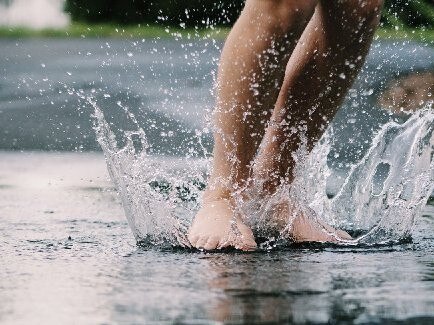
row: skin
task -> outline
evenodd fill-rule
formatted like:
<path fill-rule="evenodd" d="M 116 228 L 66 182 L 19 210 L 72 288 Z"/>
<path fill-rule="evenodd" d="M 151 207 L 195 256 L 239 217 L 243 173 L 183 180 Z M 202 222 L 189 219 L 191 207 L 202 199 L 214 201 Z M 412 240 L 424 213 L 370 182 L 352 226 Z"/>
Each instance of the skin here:
<path fill-rule="evenodd" d="M 195 218 L 188 233 L 189 241 L 193 247 L 208 250 L 232 247 L 243 250 L 254 250 L 256 245 L 252 230 L 242 221 L 245 217 L 237 206 L 236 196 L 243 197 L 243 192 L 253 185 L 253 180 L 261 180 L 263 195 L 273 195 L 280 186 L 292 183 L 294 163 L 292 153 L 297 150 L 305 134 L 307 148 L 311 149 L 326 129 L 328 123 L 335 114 L 363 64 L 379 20 L 383 0 L 247 0 L 244 10 L 229 35 L 222 52 L 217 81 L 217 101 L 213 119 L 215 127 L 214 133 L 213 170 L 203 198 L 202 206 Z M 349 234 L 315 222 L 308 215 L 295 211 L 292 202 L 274 207 L 272 216 L 281 226 L 281 233 L 296 241 L 337 241 L 351 238 Z M 297 214 L 290 228 L 287 227 L 288 215 Z"/>

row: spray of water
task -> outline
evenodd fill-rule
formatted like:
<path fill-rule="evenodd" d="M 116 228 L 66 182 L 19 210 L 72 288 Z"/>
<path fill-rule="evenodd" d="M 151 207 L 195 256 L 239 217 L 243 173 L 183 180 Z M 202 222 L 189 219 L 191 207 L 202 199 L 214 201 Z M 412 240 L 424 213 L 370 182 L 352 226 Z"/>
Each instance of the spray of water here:
<path fill-rule="evenodd" d="M 149 156 L 146 152 L 148 144 L 144 130 L 138 126 L 137 131 L 127 131 L 123 133 L 124 140 L 122 148 L 118 145 L 119 141 L 104 118 L 103 113 L 91 98 L 86 99 L 94 108 L 95 129 L 98 141 L 103 149 L 110 175 L 120 194 L 129 224 L 137 241 L 143 244 L 166 246 L 189 246 L 186 236 L 188 227 L 198 207 L 198 202 L 206 180 L 207 161 L 199 160 L 189 161 L 166 157 L 162 158 Z M 137 125 L 133 115 L 129 116 L 134 120 Z"/>
<path fill-rule="evenodd" d="M 429 106 L 414 114 L 404 123 L 390 122 L 383 126 L 381 130 L 374 139 L 370 148 L 362 160 L 352 167 L 349 174 L 340 190 L 333 199 L 317 198 L 312 202 L 312 207 L 317 207 L 316 211 L 328 222 L 337 227 L 356 231 L 362 234 L 356 241 L 360 243 L 375 244 L 398 242 L 410 237 L 415 218 L 420 214 L 432 190 L 434 183 L 434 114 Z M 321 178 L 314 170 L 310 171 L 314 177 Z"/>
<path fill-rule="evenodd" d="M 386 244 L 399 242 L 410 237 L 415 218 L 419 215 L 431 192 L 434 182 L 434 114 L 430 106 L 411 115 L 403 124 L 393 121 L 384 125 L 373 140 L 370 148 L 362 159 L 352 167 L 339 192 L 332 199 L 326 194 L 327 182 L 333 175 L 326 163 L 333 135 L 330 129 L 310 154 L 299 153 L 294 182 L 271 197 L 261 198 L 261 193 L 253 193 L 242 206 L 252 228 L 261 236 L 275 236 L 271 224 L 267 219 L 274 205 L 287 201 L 319 221 L 349 231 L 356 235 L 353 241 L 341 242 L 345 244 Z M 202 192 L 206 184 L 210 165 L 208 159 L 174 158 L 152 156 L 145 153 L 148 146 L 145 132 L 138 124 L 133 115 L 127 112 L 137 127 L 136 131 L 123 132 L 124 139 L 117 138 L 104 118 L 103 113 L 94 100 L 87 98 L 88 102 L 93 106 L 97 139 L 103 149 L 111 177 L 119 191 L 129 224 L 138 242 L 154 245 L 189 246 L 186 234 L 189 226 L 200 205 Z M 287 222 L 290 228 L 293 217 L 289 216 Z"/>

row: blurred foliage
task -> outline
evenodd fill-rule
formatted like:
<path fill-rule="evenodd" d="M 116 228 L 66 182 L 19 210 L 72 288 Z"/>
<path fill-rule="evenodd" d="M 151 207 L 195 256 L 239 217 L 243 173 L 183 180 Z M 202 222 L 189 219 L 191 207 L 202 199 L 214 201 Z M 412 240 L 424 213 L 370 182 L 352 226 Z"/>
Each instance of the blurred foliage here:
<path fill-rule="evenodd" d="M 197 26 L 199 27 L 221 25 L 230 25 L 236 20 L 242 8 L 244 1 L 222 0 L 216 2 L 196 0 L 104 0 L 66 0 L 65 11 L 70 13 L 73 20 L 87 22 L 107 22 L 130 25 L 130 24 L 147 23 L 153 24 L 160 23 L 167 25 Z"/>
<path fill-rule="evenodd" d="M 80 21 L 90 23 L 101 23 L 105 22 L 129 25 L 143 23 L 153 24 L 160 23 L 167 25 L 197 26 L 199 27 L 215 25 L 230 25 L 236 20 L 244 4 L 244 0 L 225 0 L 213 1 L 191 0 L 66 0 L 65 10 L 70 13 L 74 21 Z M 434 28 L 434 0 L 385 0 L 385 8 L 383 12 L 382 25 L 386 27 L 421 27 Z"/>
<path fill-rule="evenodd" d="M 385 0 L 385 6 L 382 18 L 382 25 L 385 27 L 417 27 L 434 28 L 434 0 Z"/>
<path fill-rule="evenodd" d="M 26 28 L 0 26 L 0 37 L 91 37 L 150 38 L 179 37 L 212 38 L 223 39 L 227 35 L 230 25 L 236 20 L 243 5 L 244 0 L 222 0 L 218 2 L 208 2 L 197 0 L 155 0 L 151 3 L 147 0 L 66 0 L 66 10 L 72 14 L 73 23 L 63 29 L 50 29 L 34 30 Z M 434 0 L 385 0 L 385 7 L 383 11 L 382 26 L 377 32 L 377 36 L 383 39 L 410 39 L 420 41 L 434 46 Z M 211 29 L 195 28 L 197 26 L 202 27 L 206 25 L 219 25 L 219 27 Z"/>
<path fill-rule="evenodd" d="M 151 38 L 185 38 L 190 39 L 192 38 L 207 39 L 211 38 L 216 39 L 224 39 L 227 35 L 229 31 L 229 27 L 219 27 L 212 29 L 197 29 L 190 27 L 185 28 L 177 27 L 166 28 L 158 25 L 141 26 L 135 25 L 121 25 L 105 23 L 92 23 L 75 22 L 64 28 L 56 28 L 34 29 L 23 27 L 14 27 L 0 26 L 0 38 L 48 37 L 54 37 L 93 38 L 106 37 L 113 38 L 132 38 L 136 39 Z"/>
<path fill-rule="evenodd" d="M 190 27 L 185 28 L 175 27 L 166 28 L 160 25 L 140 26 L 136 25 L 129 25 L 129 26 L 104 23 L 90 23 L 74 22 L 65 28 L 59 29 L 54 29 L 50 28 L 38 30 L 28 28 L 0 26 L 0 38 L 9 38 L 46 37 L 58 37 L 62 38 L 66 37 L 81 38 L 130 38 L 134 39 L 153 38 L 168 38 L 175 39 L 180 38 L 189 39 L 193 38 L 198 39 L 225 39 L 230 29 L 229 27 L 219 27 L 212 29 L 197 29 Z M 419 41 L 428 45 L 434 46 L 434 29 L 429 29 L 401 28 L 397 29 L 393 28 L 380 28 L 376 34 L 379 39 L 402 39 Z"/>

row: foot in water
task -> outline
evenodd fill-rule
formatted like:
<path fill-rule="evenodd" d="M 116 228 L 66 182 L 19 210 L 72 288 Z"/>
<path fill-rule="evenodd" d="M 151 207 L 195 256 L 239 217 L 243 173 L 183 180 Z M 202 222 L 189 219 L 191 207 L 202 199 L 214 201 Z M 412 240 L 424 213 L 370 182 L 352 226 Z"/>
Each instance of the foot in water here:
<path fill-rule="evenodd" d="M 274 223 L 278 225 L 280 234 L 282 237 L 287 238 L 297 243 L 304 242 L 323 242 L 336 243 L 344 241 L 352 240 L 352 237 L 345 231 L 333 228 L 329 225 L 317 220 L 314 218 L 315 212 L 309 209 L 307 210 L 312 212 L 308 215 L 300 209 L 288 202 L 284 202 L 275 205 L 271 214 Z"/>
<path fill-rule="evenodd" d="M 188 238 L 192 246 L 199 249 L 212 250 L 231 247 L 245 251 L 250 251 L 255 250 L 257 246 L 252 230 L 243 222 L 240 214 L 236 212 L 233 203 L 227 199 L 215 199 L 215 200 L 204 202 L 203 206 L 199 211 L 194 220 L 189 231 Z M 335 243 L 353 239 L 350 235 L 344 231 L 335 229 L 332 227 L 307 216 L 298 209 L 288 203 L 281 203 L 274 206 L 271 216 L 273 223 L 277 225 L 280 229 L 281 236 L 285 237 L 295 242 L 328 242 Z M 288 228 L 288 223 L 290 217 L 293 221 Z"/>
<path fill-rule="evenodd" d="M 195 217 L 188 234 L 188 238 L 192 246 L 199 249 L 210 250 L 220 249 L 224 248 L 231 247 L 245 251 L 251 251 L 256 249 L 257 245 L 255 241 L 254 236 L 250 228 L 244 224 L 240 215 L 235 210 L 233 203 L 227 199 L 216 199 L 204 202 L 202 207 Z"/>
<path fill-rule="evenodd" d="M 292 224 L 291 229 L 288 233 L 291 239 L 297 242 L 310 242 L 337 243 L 345 241 L 348 241 L 353 239 L 348 233 L 342 230 L 336 229 L 326 224 L 310 218 L 306 216 L 302 215 L 294 220 Z"/>

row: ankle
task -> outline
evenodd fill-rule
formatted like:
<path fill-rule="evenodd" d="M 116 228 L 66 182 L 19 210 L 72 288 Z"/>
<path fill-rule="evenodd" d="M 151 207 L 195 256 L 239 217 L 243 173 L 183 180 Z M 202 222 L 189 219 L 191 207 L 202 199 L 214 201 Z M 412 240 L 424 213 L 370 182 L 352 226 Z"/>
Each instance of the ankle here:
<path fill-rule="evenodd" d="M 234 202 L 236 197 L 241 196 L 245 189 L 249 187 L 248 183 L 250 183 L 250 178 L 246 180 L 237 180 L 229 181 L 219 177 L 215 177 L 211 176 L 208 183 L 203 195 L 203 202 L 206 203 L 211 201 L 215 201 L 224 200 Z"/>
<path fill-rule="evenodd" d="M 232 195 L 229 191 L 220 189 L 206 189 L 203 195 L 203 203 L 207 203 L 215 201 L 227 200 L 228 201 L 232 199 Z"/>

